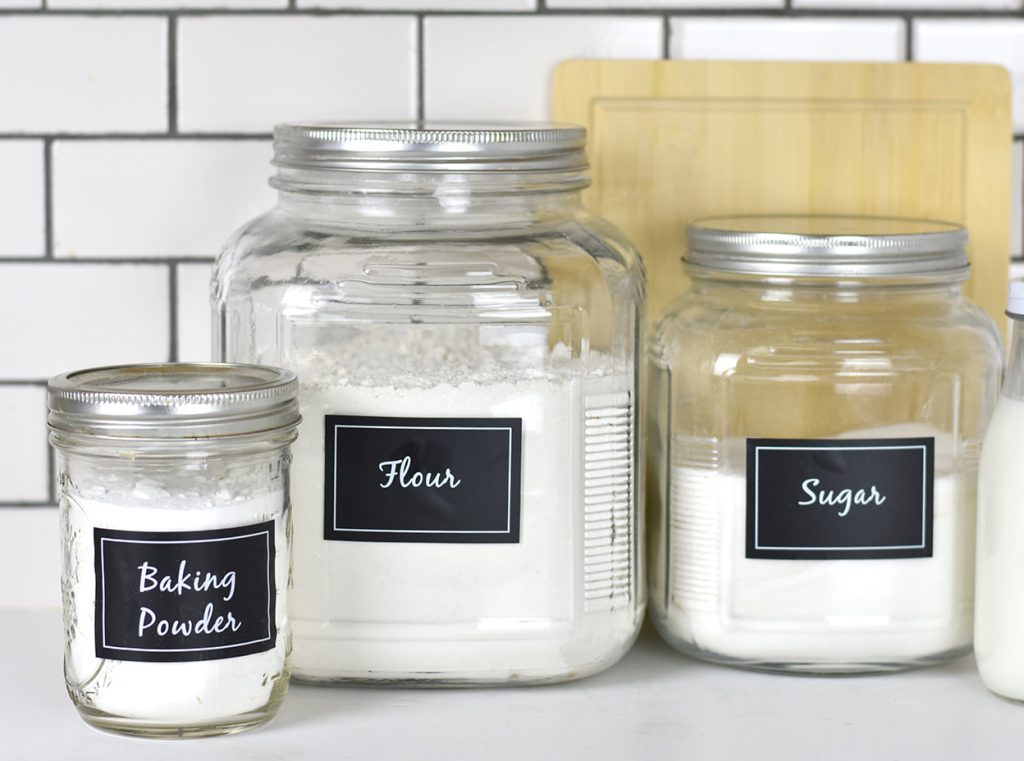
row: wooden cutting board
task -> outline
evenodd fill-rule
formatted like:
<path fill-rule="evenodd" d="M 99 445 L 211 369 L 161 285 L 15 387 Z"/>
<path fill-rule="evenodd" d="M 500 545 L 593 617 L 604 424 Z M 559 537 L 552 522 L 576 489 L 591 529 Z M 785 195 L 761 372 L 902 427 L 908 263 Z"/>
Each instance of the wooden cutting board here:
<path fill-rule="evenodd" d="M 553 116 L 558 120 L 587 126 L 593 185 L 584 195 L 587 207 L 623 228 L 641 252 L 648 269 L 652 317 L 686 286 L 680 259 L 685 250 L 685 225 L 689 220 L 715 214 L 797 213 L 911 216 L 960 222 L 970 230 L 972 274 L 967 293 L 1004 326 L 1011 218 L 1011 88 L 1008 73 L 1000 67 L 982 65 L 580 60 L 564 62 L 555 72 Z"/>

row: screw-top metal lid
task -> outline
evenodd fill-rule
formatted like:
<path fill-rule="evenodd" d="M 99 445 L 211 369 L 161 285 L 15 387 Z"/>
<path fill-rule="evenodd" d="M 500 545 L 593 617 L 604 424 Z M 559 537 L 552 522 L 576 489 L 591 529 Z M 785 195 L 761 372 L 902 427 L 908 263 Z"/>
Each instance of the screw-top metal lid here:
<path fill-rule="evenodd" d="M 82 370 L 55 376 L 48 383 L 49 425 L 54 431 L 114 438 L 138 439 L 200 438 L 240 436 L 296 427 L 300 419 L 296 397 L 298 386 L 295 374 L 291 371 L 259 365 L 227 364 L 170 363 L 113 366 Z"/>
<path fill-rule="evenodd" d="M 387 124 L 289 123 L 274 127 L 274 165 L 286 169 L 333 169 L 383 171 L 563 171 L 582 170 L 587 167 L 585 152 L 586 130 L 581 126 L 562 124 L 433 124 L 418 126 L 398 123 Z"/>
<path fill-rule="evenodd" d="M 967 231 L 959 225 L 931 220 L 835 216 L 737 216 L 709 218 L 695 221 L 687 229 L 689 252 L 685 259 L 688 265 L 722 272 L 773 276 L 864 277 L 868 278 L 929 276 L 954 279 L 965 277 L 968 270 Z"/>

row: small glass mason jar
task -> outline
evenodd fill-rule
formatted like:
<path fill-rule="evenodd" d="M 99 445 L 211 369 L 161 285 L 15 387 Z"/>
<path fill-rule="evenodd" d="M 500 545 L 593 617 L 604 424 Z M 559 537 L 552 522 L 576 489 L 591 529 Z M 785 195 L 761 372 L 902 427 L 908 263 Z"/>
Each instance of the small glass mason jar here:
<path fill-rule="evenodd" d="M 991 319 L 963 296 L 962 285 L 968 274 L 965 231 L 957 226 L 929 221 L 835 217 L 737 217 L 702 220 L 689 226 L 688 289 L 660 322 L 651 349 L 649 532 L 649 590 L 654 621 L 665 639 L 682 651 L 708 660 L 756 668 L 827 673 L 893 670 L 965 654 L 971 646 L 976 479 L 980 444 L 997 395 L 1001 369 L 1001 339 Z"/>
<path fill-rule="evenodd" d="M 49 382 L 49 436 L 57 454 L 63 567 L 62 584 L 65 638 L 65 677 L 70 697 L 84 719 L 94 727 L 137 736 L 192 737 L 232 733 L 263 724 L 274 716 L 287 690 L 290 641 L 287 615 L 290 527 L 288 488 L 289 449 L 299 421 L 294 374 L 276 368 L 209 364 L 155 364 L 98 368 L 59 375 Z"/>
<path fill-rule="evenodd" d="M 214 297 L 217 352 L 226 360 L 271 363 L 292 369 L 299 375 L 303 426 L 294 461 L 293 676 L 303 680 L 439 684 L 532 683 L 580 678 L 609 666 L 625 653 L 637 633 L 645 602 L 638 574 L 636 390 L 637 350 L 644 321 L 642 265 L 620 232 L 581 209 L 580 190 L 587 185 L 584 129 L 554 125 L 423 128 L 298 124 L 275 129 L 277 207 L 243 227 L 227 245 L 215 268 Z"/>

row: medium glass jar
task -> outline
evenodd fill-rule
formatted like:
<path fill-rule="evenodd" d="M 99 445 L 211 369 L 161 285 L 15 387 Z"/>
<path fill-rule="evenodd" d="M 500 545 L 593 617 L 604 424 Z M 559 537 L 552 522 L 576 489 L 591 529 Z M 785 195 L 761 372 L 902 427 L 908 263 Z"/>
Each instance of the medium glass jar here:
<path fill-rule="evenodd" d="M 50 440 L 56 450 L 63 559 L 62 587 L 65 631 L 65 677 L 70 697 L 84 719 L 98 728 L 139 736 L 189 737 L 232 733 L 263 724 L 274 716 L 287 690 L 290 637 L 287 621 L 290 515 L 288 496 L 289 447 L 299 422 L 294 374 L 272 368 L 240 365 L 166 364 L 99 368 L 60 375 L 49 382 Z"/>
<path fill-rule="evenodd" d="M 981 441 L 996 398 L 1001 368 L 1001 339 L 990 318 L 963 296 L 962 283 L 967 278 L 966 231 L 956 226 L 927 221 L 833 217 L 738 217 L 703 220 L 690 226 L 686 266 L 691 286 L 659 323 L 651 348 L 649 531 L 650 593 L 654 619 L 663 636 L 679 650 L 710 660 L 758 668 L 818 672 L 851 672 L 895 669 L 941 660 L 967 652 L 971 645 L 976 474 Z"/>
<path fill-rule="evenodd" d="M 223 359 L 280 364 L 298 373 L 304 423 L 294 462 L 295 543 L 292 615 L 295 638 L 292 673 L 300 679 L 440 683 L 524 683 L 572 679 L 599 671 L 622 657 L 635 637 L 643 612 L 643 589 L 638 583 L 636 352 L 644 322 L 642 266 L 620 232 L 581 209 L 579 192 L 587 184 L 584 129 L 554 125 L 409 129 L 389 126 L 287 125 L 275 129 L 277 208 L 247 225 L 228 243 L 216 266 L 214 292 L 217 350 Z"/>

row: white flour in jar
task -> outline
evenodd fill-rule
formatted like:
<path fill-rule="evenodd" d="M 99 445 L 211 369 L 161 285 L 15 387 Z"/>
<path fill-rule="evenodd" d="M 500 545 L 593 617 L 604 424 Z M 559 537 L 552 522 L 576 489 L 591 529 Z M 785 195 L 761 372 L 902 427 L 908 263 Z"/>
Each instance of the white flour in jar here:
<path fill-rule="evenodd" d="M 287 619 L 287 540 L 283 518 L 275 519 L 276 622 L 278 634 L 275 647 L 264 652 L 214 660 L 179 662 L 141 662 L 97 657 L 95 628 L 96 586 L 93 527 L 150 532 L 198 531 L 254 525 L 280 517 L 285 496 L 280 488 L 252 496 L 225 488 L 171 493 L 144 479 L 131 486 L 93 472 L 88 479 L 88 488 L 66 495 L 62 529 L 64 550 L 62 583 L 66 615 L 66 671 L 69 687 L 80 705 L 123 718 L 173 723 L 215 723 L 218 719 L 235 717 L 266 707 L 276 684 L 288 676 L 283 666 L 288 648 Z"/>
<path fill-rule="evenodd" d="M 949 434 L 919 425 L 901 425 L 851 432 L 839 438 L 935 437 L 933 558 L 799 560 L 746 558 L 746 473 L 692 466 L 694 448 L 677 439 L 671 478 L 669 546 L 668 601 L 659 601 L 670 638 L 681 640 L 713 657 L 765 663 L 861 663 L 905 661 L 962 650 L 970 646 L 972 625 L 976 471 L 953 470 L 953 439 Z M 743 440 L 722 443 L 720 451 L 742 452 Z"/>
<path fill-rule="evenodd" d="M 607 666 L 625 652 L 636 633 L 642 608 L 637 599 L 634 538 L 632 375 L 594 356 L 574 372 L 563 346 L 553 351 L 563 368 L 524 372 L 522 355 L 510 370 L 501 351 L 525 354 L 531 346 L 484 348 L 474 341 L 461 344 L 439 340 L 404 347 L 400 342 L 375 342 L 372 347 L 355 342 L 329 357 L 313 354 L 290 366 L 299 373 L 302 423 L 292 466 L 294 529 L 292 620 L 294 633 L 293 674 L 310 679 L 425 679 L 439 681 L 510 681 L 582 676 Z M 522 419 L 522 503 L 520 543 L 480 544 L 325 541 L 323 534 L 324 488 L 324 416 L 340 414 L 385 417 L 497 417 Z M 384 345 L 393 357 L 378 360 Z"/>

